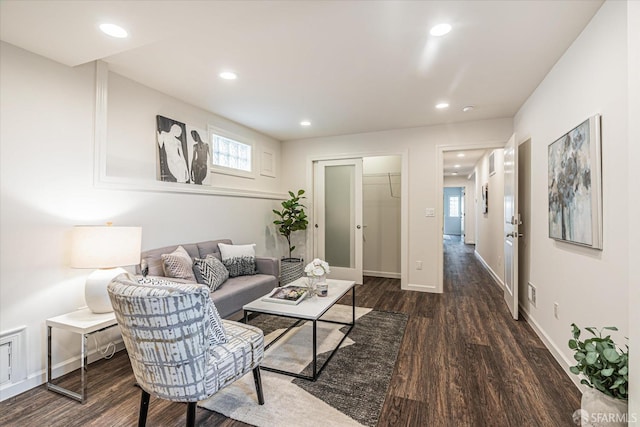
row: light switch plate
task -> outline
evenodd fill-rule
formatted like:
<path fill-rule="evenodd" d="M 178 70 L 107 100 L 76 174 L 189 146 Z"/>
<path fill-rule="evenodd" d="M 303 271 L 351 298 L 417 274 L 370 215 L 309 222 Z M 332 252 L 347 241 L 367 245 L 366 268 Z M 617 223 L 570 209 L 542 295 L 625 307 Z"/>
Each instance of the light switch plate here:
<path fill-rule="evenodd" d="M 435 217 L 435 208 L 426 208 L 425 211 L 425 216 L 428 217 Z"/>

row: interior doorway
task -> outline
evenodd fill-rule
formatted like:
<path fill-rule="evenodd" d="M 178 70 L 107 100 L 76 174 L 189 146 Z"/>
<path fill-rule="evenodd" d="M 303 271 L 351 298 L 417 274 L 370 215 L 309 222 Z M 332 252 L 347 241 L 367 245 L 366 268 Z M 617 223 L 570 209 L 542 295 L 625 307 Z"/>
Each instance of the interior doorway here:
<path fill-rule="evenodd" d="M 462 238 L 464 235 L 464 207 L 465 187 L 444 187 L 444 199 L 443 204 L 444 208 L 443 215 L 444 229 L 443 231 L 445 235 L 459 236 Z"/>
<path fill-rule="evenodd" d="M 404 197 L 405 188 L 403 172 L 407 162 L 402 155 L 373 155 L 359 157 L 351 156 L 340 159 L 312 160 L 313 175 L 312 244 L 313 252 L 312 257 L 325 259 L 331 264 L 331 278 L 353 280 L 362 284 L 362 275 L 403 279 L 403 261 L 405 254 L 403 247 L 406 238 L 403 223 L 406 218 L 406 201 Z M 360 166 L 352 167 L 353 162 L 359 162 Z M 345 177 L 337 180 L 338 175 Z"/>

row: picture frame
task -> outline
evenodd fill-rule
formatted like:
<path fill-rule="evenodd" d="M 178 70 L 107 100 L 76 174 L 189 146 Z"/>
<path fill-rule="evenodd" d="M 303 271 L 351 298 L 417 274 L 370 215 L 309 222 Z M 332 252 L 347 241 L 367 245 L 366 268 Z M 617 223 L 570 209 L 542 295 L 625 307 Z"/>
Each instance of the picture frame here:
<path fill-rule="evenodd" d="M 489 156 L 489 176 L 493 176 L 496 172 L 495 165 L 495 151 L 492 151 Z"/>
<path fill-rule="evenodd" d="M 481 194 L 482 192 L 482 213 L 484 214 L 488 214 L 488 183 L 487 183 L 482 186 Z"/>
<path fill-rule="evenodd" d="M 597 114 L 590 117 L 553 142 L 548 147 L 548 208 L 549 238 L 559 241 L 600 250 L 603 250 L 602 221 L 602 176 L 601 147 L 601 116 Z"/>

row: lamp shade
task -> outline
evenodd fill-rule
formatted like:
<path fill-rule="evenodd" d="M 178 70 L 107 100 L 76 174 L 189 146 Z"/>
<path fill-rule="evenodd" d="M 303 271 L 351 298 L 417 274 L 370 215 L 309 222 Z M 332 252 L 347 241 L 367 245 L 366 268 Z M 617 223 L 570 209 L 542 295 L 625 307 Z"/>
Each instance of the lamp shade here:
<path fill-rule="evenodd" d="M 140 260 L 141 246 L 141 227 L 91 226 L 77 226 L 73 228 L 72 235 L 71 268 L 111 268 L 138 264 Z"/>

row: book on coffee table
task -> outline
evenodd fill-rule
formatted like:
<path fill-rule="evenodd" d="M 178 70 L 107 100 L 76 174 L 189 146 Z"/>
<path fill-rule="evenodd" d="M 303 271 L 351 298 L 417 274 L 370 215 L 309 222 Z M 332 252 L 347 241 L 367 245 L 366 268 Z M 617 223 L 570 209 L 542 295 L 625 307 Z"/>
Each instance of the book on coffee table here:
<path fill-rule="evenodd" d="M 285 304 L 296 305 L 300 303 L 308 294 L 308 290 L 306 287 L 298 286 L 285 286 L 283 287 L 275 288 L 273 291 L 261 299 L 263 301 L 281 303 Z"/>

